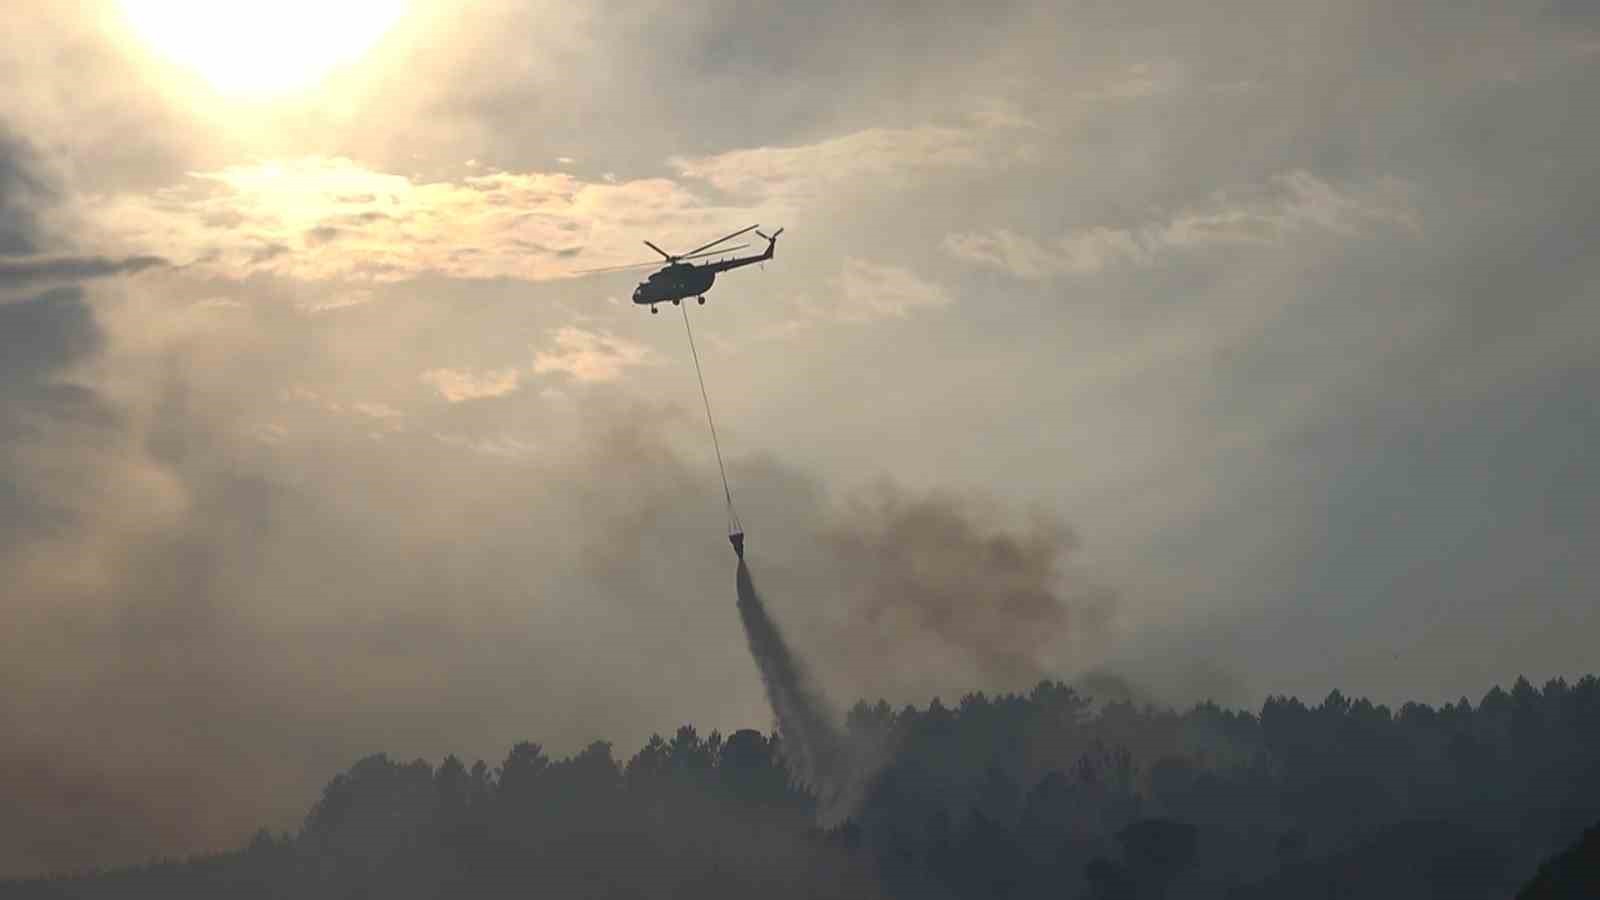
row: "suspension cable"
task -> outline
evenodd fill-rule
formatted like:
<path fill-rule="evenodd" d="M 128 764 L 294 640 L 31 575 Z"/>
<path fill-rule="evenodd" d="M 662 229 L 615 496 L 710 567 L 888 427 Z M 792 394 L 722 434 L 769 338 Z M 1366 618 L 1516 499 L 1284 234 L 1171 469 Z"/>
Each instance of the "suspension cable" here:
<path fill-rule="evenodd" d="M 684 321 L 687 335 L 698 378 L 714 449 L 724 490 L 729 520 L 729 534 L 742 534 L 742 528 L 735 509 L 711 410 L 709 399 L 689 320 L 687 303 L 680 306 Z"/>

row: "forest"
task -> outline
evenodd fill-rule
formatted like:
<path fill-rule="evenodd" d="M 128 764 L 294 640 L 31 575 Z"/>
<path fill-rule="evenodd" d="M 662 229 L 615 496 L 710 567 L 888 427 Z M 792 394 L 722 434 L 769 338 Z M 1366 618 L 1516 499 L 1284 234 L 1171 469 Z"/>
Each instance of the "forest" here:
<path fill-rule="evenodd" d="M 3 898 L 609 897 L 1158 898 L 1563 898 L 1600 896 L 1600 678 L 1495 687 L 1476 703 L 1380 705 L 1334 692 L 1315 705 L 1274 695 L 1256 713 L 1204 704 L 1182 711 L 1121 700 L 1101 702 L 1062 682 L 1042 682 L 1025 694 L 971 695 L 922 707 L 859 703 L 845 715 L 843 733 L 862 778 L 824 810 L 821 786 L 801 783 L 786 762 L 783 734 L 748 730 L 703 734 L 688 724 L 623 758 L 605 741 L 554 759 L 536 742 L 517 743 L 499 764 L 366 757 L 331 779 L 295 834 L 262 833 L 234 852 L 0 885 Z"/>

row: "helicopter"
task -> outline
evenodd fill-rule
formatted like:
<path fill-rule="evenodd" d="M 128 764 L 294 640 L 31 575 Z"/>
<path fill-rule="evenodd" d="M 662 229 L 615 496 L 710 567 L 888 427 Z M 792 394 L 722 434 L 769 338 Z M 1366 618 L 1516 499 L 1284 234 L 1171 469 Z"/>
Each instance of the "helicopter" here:
<path fill-rule="evenodd" d="M 759 230 L 759 225 L 751 225 L 682 254 L 669 254 L 648 240 L 642 241 L 665 259 L 666 265 L 653 273 L 634 290 L 631 298 L 636 305 L 649 305 L 651 313 L 658 313 L 657 304 L 667 302 L 678 305 L 686 298 L 695 297 L 702 306 L 705 302 L 704 293 L 710 289 L 718 273 L 772 259 L 776 242 L 784 229 L 780 227 L 769 236 Z M 754 256 L 729 258 L 695 264 L 691 260 L 742 249 L 749 243 L 714 250 L 709 249 L 751 231 L 768 242 L 765 251 Z M 615 271 L 657 265 L 655 261 L 594 269 L 580 270 L 581 274 Z"/>

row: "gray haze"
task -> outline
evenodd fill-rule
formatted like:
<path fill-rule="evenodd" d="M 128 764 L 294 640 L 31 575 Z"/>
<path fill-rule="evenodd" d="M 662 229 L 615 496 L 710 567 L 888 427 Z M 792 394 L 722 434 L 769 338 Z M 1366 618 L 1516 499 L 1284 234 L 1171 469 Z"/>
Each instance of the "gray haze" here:
<path fill-rule="evenodd" d="M 420 1 L 382 45 L 313 94 L 260 104 L 221 97 L 128 37 L 111 5 L 10 4 L 1 13 L 0 171 L 0 786 L 0 874 L 113 862 L 234 844 L 260 825 L 293 828 L 326 779 L 364 753 L 499 758 L 523 738 L 564 754 L 602 737 L 627 755 L 654 731 L 765 726 L 772 714 L 727 593 L 721 501 L 681 328 L 627 304 L 630 275 L 562 278 L 570 269 L 647 259 L 641 238 L 682 250 L 751 222 L 788 227 L 774 262 L 728 275 L 692 313 L 738 502 L 772 615 L 829 698 L 920 702 L 1058 677 L 1178 703 L 1209 696 L 1251 706 L 1267 693 L 1476 700 L 1492 684 L 1594 671 L 1597 503 L 1600 238 L 1600 18 L 1589 3 L 1138 2 L 625 4 Z"/>

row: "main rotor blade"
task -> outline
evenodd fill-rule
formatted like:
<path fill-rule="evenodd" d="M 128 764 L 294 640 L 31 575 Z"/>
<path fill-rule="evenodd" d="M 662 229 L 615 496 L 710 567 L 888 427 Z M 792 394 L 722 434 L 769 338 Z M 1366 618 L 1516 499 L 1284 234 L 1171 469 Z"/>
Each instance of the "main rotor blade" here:
<path fill-rule="evenodd" d="M 711 247 L 748 232 L 759 228 L 759 224 L 741 229 L 709 243 L 688 252 L 684 256 L 696 254 Z"/>
<path fill-rule="evenodd" d="M 712 250 L 701 253 L 688 255 L 679 257 L 679 261 L 695 259 L 718 254 L 732 252 L 750 246 L 746 243 Z"/>
<path fill-rule="evenodd" d="M 638 268 L 651 267 L 660 267 L 661 263 L 657 261 L 646 261 L 646 262 L 577 270 L 573 270 L 570 274 L 586 274 L 615 271 Z"/>
<path fill-rule="evenodd" d="M 569 274 L 588 274 L 648 267 L 660 267 L 661 263 L 654 261 L 646 261 L 637 263 L 586 269 L 574 270 Z M 700 253 L 679 257 L 678 261 L 683 261 L 701 258 L 718 254 L 732 252 L 746 248 L 750 244 L 741 244 Z"/>
<path fill-rule="evenodd" d="M 644 243 L 652 249 L 663 256 L 667 261 L 671 262 L 674 258 L 674 257 L 662 250 L 656 245 L 646 239 L 643 243 Z"/>
<path fill-rule="evenodd" d="M 637 263 L 586 269 L 573 270 L 570 274 L 587 274 L 647 267 L 660 267 L 661 263 L 654 261 L 646 261 Z M 724 253 L 733 252 L 748 247 L 748 243 L 718 249 L 701 253 L 678 257 L 679 262 Z"/>

